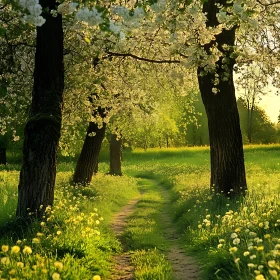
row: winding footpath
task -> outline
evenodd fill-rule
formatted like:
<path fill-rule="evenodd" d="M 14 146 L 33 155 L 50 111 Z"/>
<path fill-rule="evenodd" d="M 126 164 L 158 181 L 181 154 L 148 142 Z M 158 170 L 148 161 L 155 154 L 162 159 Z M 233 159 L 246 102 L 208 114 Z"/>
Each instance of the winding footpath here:
<path fill-rule="evenodd" d="M 158 191 L 158 195 L 162 197 L 164 201 L 162 209 L 159 212 L 160 222 L 165 225 L 163 235 L 170 245 L 166 256 L 172 268 L 172 275 L 170 280 L 199 280 L 199 267 L 195 259 L 187 255 L 184 250 L 179 241 L 179 236 L 174 228 L 168 212 L 168 205 L 170 205 L 170 200 L 168 191 L 152 180 L 142 179 L 148 182 Z M 114 258 L 114 268 L 111 276 L 109 280 L 134 280 L 134 271 L 129 252 L 125 252 L 125 247 L 124 252 Z M 113 231 L 119 240 L 126 226 L 126 219 L 133 213 L 137 203 L 141 200 L 141 194 L 139 197 L 132 200 L 117 213 L 113 219 L 112 228 Z M 162 280 L 160 279 L 153 279 L 156 280 Z"/>

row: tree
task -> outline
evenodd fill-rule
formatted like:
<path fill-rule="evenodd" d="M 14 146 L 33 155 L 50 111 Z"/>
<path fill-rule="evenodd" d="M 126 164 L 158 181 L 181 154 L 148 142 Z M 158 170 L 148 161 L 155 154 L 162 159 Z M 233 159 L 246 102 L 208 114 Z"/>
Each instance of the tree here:
<path fill-rule="evenodd" d="M 217 47 L 221 54 L 216 64 L 216 70 L 212 72 L 207 71 L 202 67 L 198 67 L 198 78 L 200 91 L 208 119 L 210 145 L 211 167 L 211 176 L 210 183 L 215 193 L 224 193 L 229 196 L 244 195 L 247 188 L 245 172 L 243 148 L 239 117 L 237 108 L 233 78 L 233 68 L 235 61 L 233 55 L 233 48 L 235 41 L 235 35 L 236 25 L 229 28 L 223 28 L 221 32 L 215 36 L 215 41 L 209 43 L 204 46 L 205 51 L 210 54 L 212 45 L 217 43 Z M 217 14 L 219 11 L 218 5 L 222 5 L 226 7 L 233 5 L 224 0 L 217 1 L 213 0 L 209 0 L 203 4 L 203 12 L 207 13 L 207 25 L 210 27 L 215 27 L 219 25 Z"/>
<path fill-rule="evenodd" d="M 247 111 L 247 125 L 246 130 L 247 136 L 249 143 L 252 143 L 253 126 L 254 112 L 256 107 L 258 103 L 261 99 L 261 97 L 267 93 L 265 87 L 267 86 L 268 82 L 267 76 L 263 72 L 260 66 L 253 62 L 250 66 L 244 66 L 239 69 L 238 73 L 240 76 L 236 81 L 241 90 L 240 95 L 243 101 L 246 105 Z"/>
<path fill-rule="evenodd" d="M 110 169 L 109 174 L 117 176 L 121 176 L 122 175 L 121 168 L 121 162 L 122 144 L 122 140 L 120 137 L 122 136 L 120 136 L 115 133 L 111 133 L 110 142 Z"/>
<path fill-rule="evenodd" d="M 63 40 L 62 17 L 59 13 L 55 18 L 47 11 L 56 10 L 56 0 L 40 0 L 43 10 L 43 15 L 46 21 L 41 27 L 37 27 L 36 47 L 34 77 L 34 82 L 32 96 L 32 102 L 28 121 L 25 127 L 24 135 L 23 158 L 23 163 L 20 176 L 17 212 L 16 213 L 18 217 L 27 218 L 30 212 L 33 217 L 42 217 L 46 207 L 53 204 L 54 194 L 54 188 L 56 173 L 56 162 L 58 143 L 60 137 L 61 121 L 62 98 L 64 83 L 63 52 Z"/>
<path fill-rule="evenodd" d="M 73 184 L 79 184 L 84 185 L 89 184 L 94 173 L 97 173 L 98 169 L 98 159 L 101 148 L 101 145 L 105 135 L 106 123 L 102 121 L 101 127 L 99 127 L 98 123 L 94 122 L 90 122 L 88 127 L 87 132 L 85 139 L 75 170 L 73 177 Z M 105 110 L 100 107 L 94 112 L 94 118 L 97 115 L 104 119 L 106 115 Z"/>

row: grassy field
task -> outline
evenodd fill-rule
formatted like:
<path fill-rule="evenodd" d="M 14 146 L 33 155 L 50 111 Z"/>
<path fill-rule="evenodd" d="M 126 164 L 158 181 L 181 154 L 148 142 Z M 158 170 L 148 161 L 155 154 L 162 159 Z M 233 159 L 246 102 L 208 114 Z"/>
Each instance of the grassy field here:
<path fill-rule="evenodd" d="M 101 279 L 105 279 L 110 276 L 111 257 L 122 250 L 118 240 L 113 236 L 109 226 L 113 215 L 124 205 L 144 188 L 139 177 L 157 181 L 169 191 L 171 196 L 170 211 L 176 228 L 182 235 L 181 241 L 187 253 L 197 257 L 202 267 L 202 279 L 257 279 L 280 279 L 280 168 L 280 146 L 245 146 L 245 154 L 248 188 L 247 198 L 239 200 L 228 200 L 223 197 L 209 195 L 209 148 L 152 149 L 147 151 L 137 150 L 124 154 L 123 177 L 115 177 L 104 175 L 108 169 L 108 162 L 100 162 L 101 173 L 94 177 L 91 186 L 84 188 L 74 188 L 68 183 L 74 168 L 74 161 L 60 160 L 57 177 L 55 206 L 47 213 L 44 221 L 27 228 L 18 224 L 14 217 L 16 202 L 19 164 L 13 164 L 0 168 L 0 241 L 1 251 L 0 274 L 2 279 Z M 168 276 L 144 276 L 154 275 L 155 267 L 140 265 L 144 263 L 164 262 L 163 256 L 166 245 L 159 245 L 160 226 L 152 222 L 153 235 L 147 237 L 139 235 L 143 220 L 143 212 L 135 212 L 125 233 L 127 246 L 135 252 L 133 260 L 137 269 L 137 279 L 168 279 Z M 146 198 L 154 200 L 154 206 L 149 209 L 150 204 L 141 203 L 150 220 L 156 219 L 154 212 L 160 202 L 151 189 Z M 164 264 L 158 275 L 168 275 L 169 266 Z M 161 253 L 153 249 L 160 246 Z"/>

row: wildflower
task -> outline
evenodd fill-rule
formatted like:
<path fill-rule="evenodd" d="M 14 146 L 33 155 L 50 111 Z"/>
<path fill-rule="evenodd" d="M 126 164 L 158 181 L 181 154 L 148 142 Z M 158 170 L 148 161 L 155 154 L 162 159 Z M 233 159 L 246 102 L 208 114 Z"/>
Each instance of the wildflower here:
<path fill-rule="evenodd" d="M 274 261 L 276 260 L 272 260 L 268 261 L 268 266 L 272 268 L 274 267 L 276 262 Z"/>
<path fill-rule="evenodd" d="M 8 257 L 5 257 L 1 258 L 1 264 L 6 265 L 8 265 L 10 263 L 10 259 Z"/>
<path fill-rule="evenodd" d="M 63 232 L 59 230 L 58 232 L 57 230 L 57 235 L 61 235 L 62 233 Z"/>
<path fill-rule="evenodd" d="M 11 269 L 9 272 L 10 275 L 14 275 L 16 273 L 15 269 Z"/>
<path fill-rule="evenodd" d="M 19 246 L 18 246 L 13 246 L 11 249 L 11 253 L 17 254 L 18 252 L 19 254 L 20 248 Z"/>
<path fill-rule="evenodd" d="M 98 275 L 94 275 L 93 280 L 101 280 L 101 277 Z"/>
<path fill-rule="evenodd" d="M 238 248 L 236 247 L 232 247 L 229 249 L 230 253 L 232 253 L 237 252 Z"/>
<path fill-rule="evenodd" d="M 59 280 L 60 278 L 60 274 L 56 272 L 54 272 L 52 276 L 52 279 L 55 280 Z"/>
<path fill-rule="evenodd" d="M 223 247 L 223 244 L 218 244 L 217 248 L 219 248 L 219 249 Z"/>
<path fill-rule="evenodd" d="M 36 238 L 33 238 L 32 241 L 33 244 L 39 244 L 40 243 L 40 239 Z"/>
<path fill-rule="evenodd" d="M 44 234 L 40 232 L 39 231 L 36 235 L 39 237 L 42 237 Z"/>
<path fill-rule="evenodd" d="M 251 255 L 250 258 L 252 260 L 256 258 L 256 257 L 255 253 L 254 255 Z"/>
<path fill-rule="evenodd" d="M 28 246 L 25 246 L 23 250 L 23 253 L 26 254 L 31 254 L 32 253 L 32 249 Z"/>
<path fill-rule="evenodd" d="M 22 268 L 24 267 L 24 263 L 22 262 L 17 262 L 17 267 Z"/>
<path fill-rule="evenodd" d="M 61 270 L 63 269 L 63 264 L 64 263 L 58 261 L 54 262 L 54 266 L 58 269 Z"/>
<path fill-rule="evenodd" d="M 201 229 L 202 227 L 201 223 L 200 225 L 199 223 L 198 228 Z"/>
<path fill-rule="evenodd" d="M 42 228 L 43 227 L 45 226 L 45 222 L 41 222 L 40 224 Z"/>
<path fill-rule="evenodd" d="M 277 279 L 278 279 L 277 276 L 278 278 L 278 274 L 276 270 L 269 270 L 270 275 L 274 278 Z"/>
<path fill-rule="evenodd" d="M 238 237 L 238 236 L 235 232 L 231 234 L 231 238 L 234 239 Z"/>
<path fill-rule="evenodd" d="M 236 263 L 238 263 L 240 260 L 240 258 L 237 258 L 233 261 Z"/>
<path fill-rule="evenodd" d="M 22 241 L 21 240 L 17 240 L 16 244 L 18 245 L 22 243 Z"/>
<path fill-rule="evenodd" d="M 44 268 L 40 271 L 42 271 L 42 273 L 47 274 L 48 272 L 48 270 Z"/>
<path fill-rule="evenodd" d="M 219 239 L 219 243 L 225 243 L 225 239 Z"/>
<path fill-rule="evenodd" d="M 94 222 L 98 225 L 101 223 L 99 222 L 101 221 L 97 220 Z"/>
<path fill-rule="evenodd" d="M 265 277 L 261 274 L 260 274 L 256 276 L 255 279 L 256 280 L 265 280 Z"/>
<path fill-rule="evenodd" d="M 248 263 L 247 266 L 250 268 L 254 268 L 255 266 L 256 265 L 252 263 Z"/>
<path fill-rule="evenodd" d="M 270 239 L 271 238 L 270 234 L 265 234 L 264 237 L 266 239 Z"/>
<path fill-rule="evenodd" d="M 257 251 L 263 251 L 264 250 L 264 246 L 258 246 L 257 249 Z"/>
<path fill-rule="evenodd" d="M 240 239 L 239 238 L 235 238 L 233 241 L 234 246 L 235 245 L 238 245 L 240 243 Z"/>
<path fill-rule="evenodd" d="M 242 254 L 245 256 L 251 255 L 250 254 L 250 252 L 248 251 L 246 251 Z"/>
<path fill-rule="evenodd" d="M 2 245 L 2 252 L 4 252 L 4 253 L 8 251 L 9 250 L 9 246 L 7 245 Z"/>

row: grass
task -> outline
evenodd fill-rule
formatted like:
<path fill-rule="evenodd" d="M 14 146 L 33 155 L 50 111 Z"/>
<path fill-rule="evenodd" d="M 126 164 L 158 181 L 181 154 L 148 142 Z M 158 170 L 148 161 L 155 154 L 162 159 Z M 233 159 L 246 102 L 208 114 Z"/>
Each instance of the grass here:
<path fill-rule="evenodd" d="M 91 279 L 98 280 L 100 275 L 103 280 L 110 276 L 111 256 L 122 251 L 119 241 L 113 236 L 109 226 L 113 215 L 140 191 L 144 193 L 128 223 L 123 239 L 128 249 L 133 252 L 133 259 L 136 269 L 136 279 L 170 279 L 170 267 L 164 256 L 169 244 L 161 237 L 162 227 L 158 218 L 158 212 L 162 206 L 162 199 L 151 179 L 160 183 L 171 193 L 170 213 L 173 217 L 174 225 L 180 232 L 187 252 L 195 255 L 199 258 L 203 272 L 202 279 L 238 279 L 243 280 L 280 279 L 280 172 L 280 145 L 275 145 L 245 146 L 245 154 L 248 188 L 247 197 L 241 200 L 228 200 L 222 197 L 209 195 L 209 148 L 152 149 L 145 151 L 137 150 L 125 153 L 123 167 L 124 177 L 113 177 L 104 175 L 108 169 L 108 164 L 102 161 L 99 168 L 102 172 L 95 177 L 91 186 L 84 188 L 75 188 L 69 185 L 69 179 L 74 169 L 74 162 L 61 159 L 58 169 L 55 206 L 47 213 L 43 226 L 35 223 L 26 230 L 16 225 L 14 218 L 19 170 L 17 162 L 0 168 L 0 244 L 4 245 L 0 254 L 0 273 L 2 279 L 60 279 Z M 137 179 L 140 175 L 149 179 Z"/>

